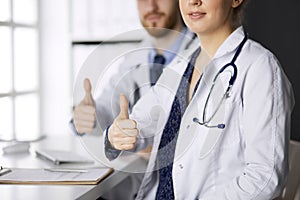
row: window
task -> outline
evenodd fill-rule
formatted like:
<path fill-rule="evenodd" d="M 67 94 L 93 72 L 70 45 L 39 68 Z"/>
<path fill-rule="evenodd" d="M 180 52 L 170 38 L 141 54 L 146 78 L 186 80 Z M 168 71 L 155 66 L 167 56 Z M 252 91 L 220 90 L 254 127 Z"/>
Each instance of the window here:
<path fill-rule="evenodd" d="M 90 55 L 97 52 L 104 53 L 98 56 L 105 60 L 106 54 L 109 55 L 120 50 L 130 49 L 136 46 L 143 36 L 139 35 L 130 35 L 130 37 L 122 35 L 127 32 L 142 28 L 138 16 L 136 0 L 126 0 L 126 4 L 123 0 L 115 0 L 111 1 L 103 0 L 72 0 L 70 6 L 71 10 L 70 15 L 71 29 L 72 51 L 71 59 L 72 61 L 72 82 L 81 81 L 75 77 L 77 77 L 78 73 L 84 66 L 84 64 L 87 59 L 91 59 Z M 95 73 L 93 74 L 89 74 L 92 78 L 100 74 Z M 77 89 L 75 95 L 73 92 L 73 98 L 78 93 Z M 73 99 L 75 104 L 79 103 L 75 99 Z M 101 66 L 102 71 L 106 66 Z M 115 41 L 116 36 L 118 39 Z"/>
<path fill-rule="evenodd" d="M 123 0 L 115 0 L 111 1 L 105 0 L 71 0 L 71 28 L 72 36 L 73 40 L 85 40 L 87 39 L 96 41 L 108 39 L 116 35 L 121 33 L 139 28 L 141 28 L 138 17 L 137 11 L 136 0 L 126 0 L 126 4 Z"/>
<path fill-rule="evenodd" d="M 1 0 L 0 3 L 0 88 L 0 139 L 5 140 L 30 140 L 37 139 L 40 135 L 40 122 L 39 120 L 40 113 L 39 74 L 38 64 L 39 62 L 38 49 L 38 0 Z"/>

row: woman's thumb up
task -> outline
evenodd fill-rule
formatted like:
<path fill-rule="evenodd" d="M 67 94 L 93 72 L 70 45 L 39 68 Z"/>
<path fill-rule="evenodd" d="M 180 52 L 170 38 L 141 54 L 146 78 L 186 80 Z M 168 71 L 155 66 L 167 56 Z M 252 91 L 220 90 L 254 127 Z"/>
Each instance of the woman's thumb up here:
<path fill-rule="evenodd" d="M 120 112 L 118 116 L 118 119 L 129 119 L 128 108 L 128 101 L 125 95 L 124 94 L 120 94 Z"/>
<path fill-rule="evenodd" d="M 137 128 L 137 123 L 133 120 L 129 119 L 128 106 L 128 101 L 125 95 L 124 94 L 120 94 L 120 112 L 110 127 L 108 131 L 108 138 L 111 144 L 115 149 L 122 150 L 129 150 L 134 148 L 137 140 L 137 136 L 139 132 Z"/>

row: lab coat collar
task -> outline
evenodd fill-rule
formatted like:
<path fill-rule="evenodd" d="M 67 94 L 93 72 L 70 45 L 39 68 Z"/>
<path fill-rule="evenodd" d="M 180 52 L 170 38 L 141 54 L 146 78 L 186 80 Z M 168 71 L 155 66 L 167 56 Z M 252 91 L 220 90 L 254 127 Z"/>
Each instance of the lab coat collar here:
<path fill-rule="evenodd" d="M 218 49 L 215 55 L 211 61 L 204 69 L 202 80 L 202 81 L 207 87 L 211 87 L 213 80 L 215 76 L 218 72 L 225 64 L 230 62 L 232 58 L 233 57 L 229 57 L 228 59 L 224 60 L 224 64 L 216 61 L 220 59 L 219 58 L 223 57 L 230 53 L 230 54 L 236 50 L 244 38 L 244 30 L 242 26 L 241 26 L 234 31 L 223 43 Z"/>
<path fill-rule="evenodd" d="M 218 58 L 224 55 L 237 49 L 237 48 L 242 41 L 245 35 L 244 34 L 244 30 L 242 26 L 239 27 L 229 35 L 229 36 L 222 44 L 218 49 L 213 58 L 213 59 Z"/>

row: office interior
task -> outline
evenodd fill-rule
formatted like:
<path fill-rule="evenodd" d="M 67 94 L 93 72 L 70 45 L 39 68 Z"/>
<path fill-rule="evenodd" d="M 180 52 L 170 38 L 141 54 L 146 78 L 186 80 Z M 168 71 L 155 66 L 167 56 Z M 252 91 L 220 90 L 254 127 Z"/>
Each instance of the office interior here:
<path fill-rule="evenodd" d="M 75 91 L 78 96 L 74 97 L 74 89 L 80 88 L 77 84 L 78 74 L 89 55 L 97 48 L 100 43 L 116 36 L 120 36 L 115 43 L 102 43 L 102 47 L 108 51 L 112 51 L 116 45 L 136 45 L 143 37 L 139 35 L 122 38 L 122 33 L 142 28 L 139 23 L 136 9 L 135 0 L 116 0 L 110 1 L 101 0 L 0 0 L 0 141 L 35 141 L 51 135 L 61 135 L 72 134 L 68 123 L 72 115 L 73 105 L 78 103 L 79 96 L 83 95 L 83 91 Z M 300 141 L 300 130 L 297 124 L 300 120 L 300 111 L 298 100 L 300 93 L 298 73 L 299 63 L 298 48 L 300 44 L 299 16 L 300 2 L 295 0 L 285 2 L 277 0 L 267 0 L 263 1 L 251 1 L 246 16 L 245 26 L 251 38 L 254 38 L 273 51 L 280 61 L 285 72 L 293 85 L 296 102 L 292 118 L 291 140 Z"/>

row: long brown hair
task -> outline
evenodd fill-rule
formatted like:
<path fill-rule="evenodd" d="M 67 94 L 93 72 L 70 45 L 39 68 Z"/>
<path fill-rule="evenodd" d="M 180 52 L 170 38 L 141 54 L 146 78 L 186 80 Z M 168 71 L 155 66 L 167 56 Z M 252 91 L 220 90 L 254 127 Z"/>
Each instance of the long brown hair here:
<path fill-rule="evenodd" d="M 238 27 L 239 26 L 243 23 L 244 19 L 244 16 L 245 10 L 250 0 L 243 0 L 243 1 L 240 6 L 239 6 L 235 8 L 234 7 L 233 14 L 233 23 L 234 27 Z"/>

